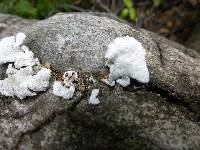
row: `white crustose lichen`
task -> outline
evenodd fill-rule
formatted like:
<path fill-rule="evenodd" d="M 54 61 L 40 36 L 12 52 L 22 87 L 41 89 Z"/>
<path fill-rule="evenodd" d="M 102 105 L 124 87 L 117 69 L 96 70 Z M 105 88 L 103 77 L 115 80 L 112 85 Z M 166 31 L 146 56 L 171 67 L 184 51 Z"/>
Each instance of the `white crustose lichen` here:
<path fill-rule="evenodd" d="M 133 37 L 126 36 L 124 37 L 119 37 L 109 44 L 105 57 L 107 60 L 106 64 L 110 69 L 110 73 L 108 79 L 103 79 L 102 81 L 111 86 L 115 86 L 115 81 L 122 86 L 127 87 L 130 83 L 130 78 L 136 79 L 138 81 L 144 83 L 148 83 L 149 81 L 149 72 L 146 63 L 145 55 L 146 57 L 146 52 L 141 43 L 138 41 Z"/>
<path fill-rule="evenodd" d="M 0 65 L 8 63 L 8 67 L 6 71 L 7 76 L 4 80 L 0 80 L 0 92 L 2 95 L 14 97 L 15 96 L 21 99 L 23 99 L 27 97 L 28 96 L 33 96 L 37 95 L 36 92 L 43 91 L 45 91 L 49 85 L 49 82 L 51 74 L 51 70 L 43 67 L 40 64 L 37 58 L 34 58 L 34 56 L 33 52 L 29 50 L 29 48 L 24 45 L 23 46 L 24 39 L 25 41 L 26 35 L 23 33 L 19 33 L 15 36 L 7 37 L 3 38 L 0 42 Z M 38 71 L 34 71 L 34 67 L 37 67 Z"/>

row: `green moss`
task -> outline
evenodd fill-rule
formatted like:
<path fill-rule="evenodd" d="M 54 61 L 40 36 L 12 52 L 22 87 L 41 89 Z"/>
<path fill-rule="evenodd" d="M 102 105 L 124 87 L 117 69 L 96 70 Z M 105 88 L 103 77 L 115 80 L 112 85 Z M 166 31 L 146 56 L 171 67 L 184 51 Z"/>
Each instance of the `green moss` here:
<path fill-rule="evenodd" d="M 35 18 L 38 19 L 43 19 L 52 15 L 55 13 L 62 11 L 64 12 L 73 11 L 68 7 L 67 6 L 72 3 L 72 0 L 32 0 L 0 0 L 0 12 L 3 13 L 9 13 L 31 19 Z"/>

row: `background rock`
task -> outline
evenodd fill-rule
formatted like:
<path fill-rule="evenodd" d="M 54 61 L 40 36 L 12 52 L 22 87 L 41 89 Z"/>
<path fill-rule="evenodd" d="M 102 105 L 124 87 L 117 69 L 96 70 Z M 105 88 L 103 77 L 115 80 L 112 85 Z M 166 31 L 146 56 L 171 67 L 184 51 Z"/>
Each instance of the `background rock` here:
<path fill-rule="evenodd" d="M 25 26 L 28 26 L 34 23 L 35 22 L 37 21 L 35 20 L 28 20 L 21 18 L 17 16 L 14 16 L 6 14 L 0 14 L 0 40 L 2 37 L 9 36 L 10 36 L 14 34 L 23 30 Z"/>
<path fill-rule="evenodd" d="M 149 64 L 154 63 L 156 66 L 160 64 L 159 51 L 155 41 L 163 43 L 168 46 L 161 47 L 166 52 L 169 48 L 178 52 L 181 46 L 174 44 L 170 45 L 171 42 L 156 36 L 144 30 L 135 29 L 124 23 L 113 20 L 106 17 L 100 17 L 96 15 L 86 14 L 58 14 L 53 17 L 22 29 L 27 35 L 26 44 L 44 64 L 46 63 L 51 64 L 53 72 L 58 71 L 62 72 L 71 69 L 79 71 L 80 80 L 76 87 L 77 91 L 73 99 L 69 101 L 63 99 L 52 95 L 52 84 L 46 92 L 38 94 L 38 96 L 21 101 L 17 99 L 1 97 L 0 110 L 0 149 L 74 149 L 78 150 L 99 149 L 184 149 L 199 149 L 200 141 L 200 130 L 198 116 L 186 106 L 177 99 L 168 95 L 166 89 L 161 89 L 166 92 L 160 92 L 149 85 L 143 85 L 132 80 L 132 84 L 128 88 L 123 88 L 117 85 L 113 88 L 108 87 L 98 80 L 108 72 L 104 67 L 104 55 L 108 45 L 115 37 L 128 35 L 133 36 L 142 42 L 149 53 L 148 54 L 154 58 L 154 62 L 148 62 Z M 99 99 L 101 103 L 96 106 L 88 105 L 88 99 L 93 88 L 100 88 Z M 89 83 L 87 79 L 91 74 L 99 81 L 95 84 Z M 87 88 L 79 90 L 82 86 Z M 168 53 L 162 53 L 167 55 Z"/>

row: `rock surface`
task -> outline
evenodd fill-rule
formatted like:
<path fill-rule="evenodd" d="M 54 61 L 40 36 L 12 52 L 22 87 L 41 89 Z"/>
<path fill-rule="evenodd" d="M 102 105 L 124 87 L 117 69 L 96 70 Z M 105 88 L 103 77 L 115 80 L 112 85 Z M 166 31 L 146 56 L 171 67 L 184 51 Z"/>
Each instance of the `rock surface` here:
<path fill-rule="evenodd" d="M 59 149 L 86 150 L 95 149 L 99 150 L 114 149 L 194 149 L 200 149 L 200 129 L 198 117 L 191 109 L 191 106 L 185 105 L 185 101 L 192 102 L 190 98 L 195 98 L 199 96 L 194 94 L 181 100 L 175 96 L 167 94 L 171 90 L 176 93 L 182 95 L 187 95 L 187 91 L 178 86 L 173 87 L 177 83 L 171 83 L 170 76 L 167 72 L 177 73 L 176 68 L 172 64 L 176 62 L 169 59 L 171 56 L 181 61 L 185 60 L 186 67 L 184 71 L 192 65 L 198 66 L 196 60 L 199 57 L 197 52 L 196 58 L 192 57 L 194 51 L 187 55 L 182 52 L 188 52 L 187 49 L 165 39 L 144 30 L 134 28 L 124 23 L 105 17 L 88 14 L 58 14 L 48 19 L 38 22 L 22 30 L 27 34 L 26 44 L 44 64 L 50 64 L 55 72 L 62 72 L 71 69 L 79 72 L 80 79 L 76 86 L 77 91 L 73 99 L 69 101 L 57 97 L 52 94 L 52 84 L 49 90 L 33 98 L 29 98 L 23 101 L 13 98 L 0 97 L 0 149 L 18 149 L 22 150 L 43 149 Z M 148 51 L 148 66 L 151 72 L 151 83 L 147 85 L 142 85 L 134 81 L 128 88 L 123 88 L 117 85 L 113 89 L 100 82 L 100 78 L 107 74 L 107 70 L 104 67 L 104 57 L 108 44 L 116 37 L 126 35 L 133 36 L 139 40 Z M 98 97 L 100 101 L 100 105 L 88 105 L 88 99 L 93 88 L 101 89 Z M 90 83 L 87 78 L 92 75 L 97 81 L 97 83 Z M 188 79 L 189 73 L 182 79 Z M 177 78 L 180 74 L 171 74 Z M 6 36 L 3 31 L 0 36 Z M 185 81 L 180 84 L 186 85 Z"/>

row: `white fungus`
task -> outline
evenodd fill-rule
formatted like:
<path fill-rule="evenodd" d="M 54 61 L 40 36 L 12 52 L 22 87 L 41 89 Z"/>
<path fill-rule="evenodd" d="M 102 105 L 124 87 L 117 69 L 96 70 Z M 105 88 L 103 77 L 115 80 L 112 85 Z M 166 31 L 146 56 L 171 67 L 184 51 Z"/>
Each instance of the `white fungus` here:
<path fill-rule="evenodd" d="M 1 52 L 0 59 L 0 64 L 8 63 L 13 62 L 15 66 L 15 68 L 19 68 L 25 66 L 33 66 L 38 60 L 34 58 L 34 56 L 33 52 L 30 51 L 29 48 L 23 45 L 22 45 L 24 40 L 25 40 L 26 35 L 23 33 L 19 33 L 15 36 L 7 37 L 3 38 L 0 42 L 0 54 Z"/>
<path fill-rule="evenodd" d="M 117 83 L 124 87 L 128 86 L 130 84 L 130 80 L 129 76 L 125 76 L 121 77 L 121 78 L 116 80 Z"/>
<path fill-rule="evenodd" d="M 30 51 L 28 47 L 22 45 L 26 37 L 27 36 L 23 33 L 19 33 L 15 36 L 17 37 L 13 36 L 4 38 L 0 41 L 0 64 L 9 63 L 8 67 L 6 71 L 7 76 L 4 80 L 0 80 L 0 92 L 2 95 L 15 97 L 13 96 L 15 96 L 21 99 L 23 99 L 28 96 L 34 96 L 38 94 L 34 93 L 40 91 L 45 91 L 49 85 L 49 81 L 51 74 L 51 70 L 46 68 L 41 67 L 37 58 L 34 58 L 34 54 Z M 33 66 L 36 66 L 40 68 L 39 72 L 34 71 Z"/>
<path fill-rule="evenodd" d="M 65 99 L 71 99 L 73 96 L 75 91 L 75 87 L 73 82 L 76 81 L 77 81 L 78 77 L 78 76 L 77 72 L 73 71 L 68 71 L 64 73 L 62 79 L 64 80 L 62 84 L 62 81 L 55 81 L 53 87 L 53 94 L 57 96 L 63 97 Z"/>
<path fill-rule="evenodd" d="M 53 94 L 57 96 L 63 97 L 65 99 L 69 99 L 73 97 L 75 90 L 75 88 L 73 84 L 71 86 L 67 87 L 64 85 L 63 85 L 61 81 L 55 81 L 53 87 Z"/>
<path fill-rule="evenodd" d="M 99 93 L 99 89 L 93 89 L 89 98 L 88 102 L 89 104 L 96 105 L 100 103 L 99 99 L 97 97 Z"/>
<path fill-rule="evenodd" d="M 106 64 L 110 69 L 110 73 L 108 79 L 104 79 L 103 81 L 107 84 L 111 86 L 115 86 L 115 80 L 117 81 L 116 82 L 123 86 L 126 86 L 130 84 L 130 77 L 137 80 L 138 81 L 144 83 L 148 83 L 149 81 L 149 72 L 146 63 L 145 55 L 146 57 L 146 52 L 141 43 L 137 41 L 134 37 L 124 36 L 126 37 L 119 37 L 109 44 L 105 57 L 107 60 Z"/>
<path fill-rule="evenodd" d="M 31 89 L 33 91 L 45 91 L 49 84 L 49 80 L 51 73 L 50 69 L 44 68 L 41 69 L 41 70 L 37 72 L 37 74 L 32 76 L 28 82 L 28 84 L 27 84 L 29 89 Z"/>

